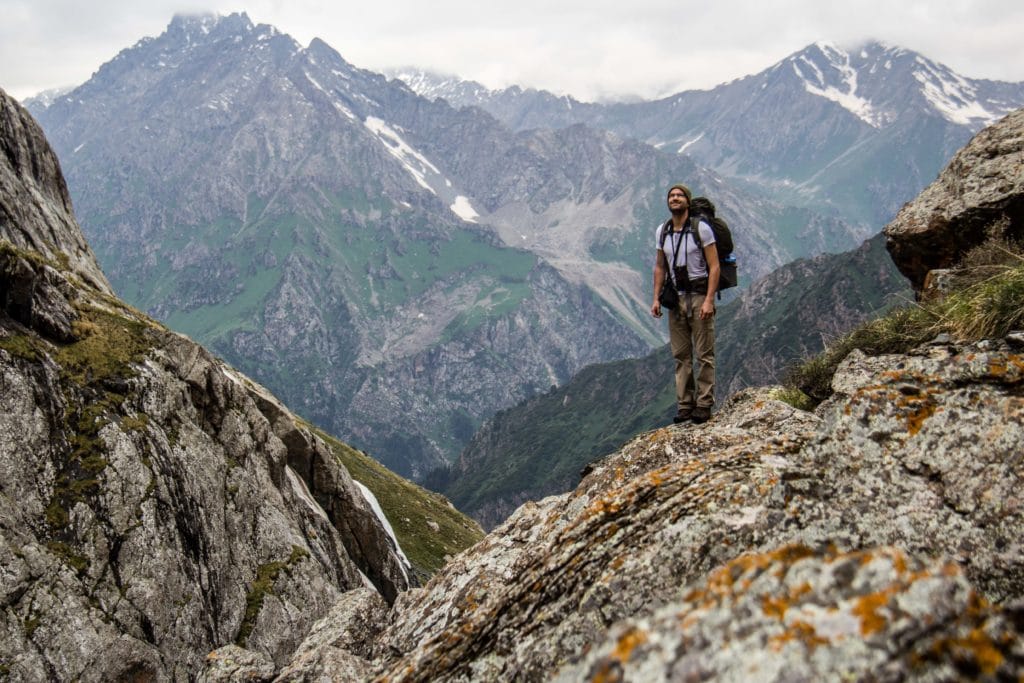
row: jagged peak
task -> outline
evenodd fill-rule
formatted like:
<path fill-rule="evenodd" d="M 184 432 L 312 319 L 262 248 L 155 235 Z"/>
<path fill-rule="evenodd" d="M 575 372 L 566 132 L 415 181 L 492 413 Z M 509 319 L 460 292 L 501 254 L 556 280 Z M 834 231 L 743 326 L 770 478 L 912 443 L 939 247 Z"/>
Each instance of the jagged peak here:
<path fill-rule="evenodd" d="M 349 62 L 334 48 L 320 38 L 313 38 L 310 43 L 306 51 L 308 59 L 315 63 L 322 61 L 329 63 L 333 68 L 341 68 L 350 73 L 361 71 Z"/>
<path fill-rule="evenodd" d="M 236 31 L 252 31 L 254 27 L 253 23 L 245 12 L 239 12 L 225 15 L 209 12 L 202 12 L 198 13 L 181 13 L 175 14 L 167 28 L 167 32 L 178 32 L 208 34 L 216 29 Z"/>
<path fill-rule="evenodd" d="M 791 63 L 793 71 L 808 93 L 833 101 L 847 110 L 872 127 L 881 127 L 889 120 L 890 115 L 874 106 L 871 101 L 858 93 L 858 70 L 852 66 L 850 53 L 832 43 L 817 42 L 786 59 Z"/>
<path fill-rule="evenodd" d="M 920 95 L 919 106 L 927 107 L 953 123 L 974 127 L 990 124 L 1006 113 L 1007 108 L 980 95 L 977 81 L 964 77 L 949 67 L 911 50 L 872 39 L 857 44 L 845 46 L 823 41 L 816 42 L 784 59 L 780 64 L 787 64 L 807 92 L 834 101 L 873 127 L 882 127 L 899 117 L 890 104 L 876 99 L 878 94 L 868 81 L 879 79 L 879 74 L 889 73 L 908 80 L 908 88 L 915 81 Z"/>
<path fill-rule="evenodd" d="M 268 24 L 254 24 L 245 12 L 237 12 L 226 15 L 210 13 L 184 14 L 176 14 L 161 37 L 184 42 L 187 47 L 228 39 L 252 39 L 263 41 L 285 36 L 299 49 L 298 43 L 272 25 Z"/>

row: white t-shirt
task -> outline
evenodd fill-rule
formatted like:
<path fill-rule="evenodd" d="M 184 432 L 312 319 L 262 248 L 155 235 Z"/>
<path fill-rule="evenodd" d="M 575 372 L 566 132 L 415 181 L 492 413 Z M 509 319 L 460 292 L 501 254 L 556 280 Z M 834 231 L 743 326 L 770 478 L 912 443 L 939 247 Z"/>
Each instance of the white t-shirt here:
<path fill-rule="evenodd" d="M 663 248 L 661 241 L 662 231 L 666 223 L 661 223 L 656 232 L 656 249 L 661 248 L 665 255 L 668 266 L 669 276 L 675 281 L 674 269 L 672 267 L 675 251 L 683 244 L 683 251 L 680 251 L 675 261 L 675 265 L 679 267 L 685 265 L 690 280 L 708 277 L 707 265 L 699 245 L 688 228 L 683 232 L 672 232 L 665 240 Z M 698 226 L 700 237 L 704 247 L 715 242 L 715 236 L 710 226 L 705 221 L 700 220 Z"/>

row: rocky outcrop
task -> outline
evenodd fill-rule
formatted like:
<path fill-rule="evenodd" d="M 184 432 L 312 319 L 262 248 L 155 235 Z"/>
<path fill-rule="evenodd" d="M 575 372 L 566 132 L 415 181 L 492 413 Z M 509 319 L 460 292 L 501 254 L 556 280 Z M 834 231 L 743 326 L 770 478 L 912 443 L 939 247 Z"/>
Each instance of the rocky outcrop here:
<path fill-rule="evenodd" d="M 66 261 L 69 270 L 95 289 L 110 294 L 110 287 L 85 239 L 73 218 L 69 193 L 57 159 L 38 126 L 21 106 L 0 88 L 0 235 L 17 247 L 34 251 L 53 261 Z"/>
<path fill-rule="evenodd" d="M 0 673 L 12 680 L 188 680 L 210 650 L 234 643 L 273 667 L 284 665 L 313 625 L 345 591 L 364 588 L 391 603 L 409 584 L 405 562 L 372 508 L 332 451 L 270 394 L 186 338 L 167 330 L 113 298 L 74 220 L 54 156 L 30 116 L 0 92 L 0 313 L 0 622 Z"/>
<path fill-rule="evenodd" d="M 1005 339 L 962 346 L 938 341 L 905 356 L 849 357 L 834 378 L 835 395 L 812 415 L 775 400 L 770 389 L 741 391 L 705 426 L 674 426 L 644 434 L 593 466 L 575 492 L 528 504 L 476 546 L 456 558 L 424 588 L 403 595 L 372 642 L 349 650 L 371 667 L 373 681 L 549 680 L 684 680 L 688 679 L 827 680 L 845 675 L 854 679 L 931 680 L 1017 676 L 1024 674 L 1024 654 L 1019 645 L 1024 626 L 1024 503 L 1018 493 L 1024 481 L 1024 402 L 1024 334 Z M 291 662 L 286 680 L 301 680 L 302 661 L 320 662 L 308 648 Z M 329 647 L 345 649 L 346 638 L 337 637 Z"/>
<path fill-rule="evenodd" d="M 888 248 L 899 270 L 910 279 L 917 291 L 922 291 L 928 271 L 952 267 L 962 253 L 984 241 L 993 228 L 1011 239 L 1024 239 L 1024 108 L 1008 115 L 995 124 L 979 132 L 950 162 L 935 181 L 913 201 L 904 206 L 885 230 Z"/>
<path fill-rule="evenodd" d="M 560 672 L 554 680 L 566 682 L 585 680 L 629 680 L 649 682 L 689 680 L 776 681 L 824 681 L 847 675 L 852 680 L 954 680 L 983 679 L 1018 670 L 1023 661 L 1013 644 L 1019 636 L 1022 611 L 992 612 L 970 587 L 958 565 L 948 562 L 921 563 L 892 548 L 846 553 L 793 546 L 769 553 L 746 555 L 718 569 L 687 591 L 682 601 L 659 609 L 650 617 L 618 623 L 582 663 Z"/>

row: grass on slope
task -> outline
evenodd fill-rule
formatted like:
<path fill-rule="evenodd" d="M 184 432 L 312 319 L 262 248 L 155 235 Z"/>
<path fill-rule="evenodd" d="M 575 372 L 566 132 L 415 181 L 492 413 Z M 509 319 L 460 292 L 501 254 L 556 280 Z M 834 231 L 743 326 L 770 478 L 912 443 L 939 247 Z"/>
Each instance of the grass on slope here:
<path fill-rule="evenodd" d="M 1002 336 L 1011 331 L 1024 328 L 1024 246 L 993 238 L 967 254 L 953 274 L 951 294 L 941 299 L 896 309 L 885 316 L 868 322 L 831 344 L 824 352 L 793 367 L 785 381 L 788 388 L 801 390 L 817 403 L 831 396 L 831 380 L 839 363 L 855 348 L 869 355 L 905 352 L 943 332 L 962 342 Z"/>
<path fill-rule="evenodd" d="M 484 534 L 477 523 L 454 508 L 444 496 L 424 489 L 392 472 L 366 454 L 343 443 L 322 431 L 312 428 L 326 442 L 355 480 L 367 487 L 375 496 L 388 519 L 402 548 L 420 579 L 424 580 L 444 566 L 448 557 L 453 556 L 482 539 Z"/>

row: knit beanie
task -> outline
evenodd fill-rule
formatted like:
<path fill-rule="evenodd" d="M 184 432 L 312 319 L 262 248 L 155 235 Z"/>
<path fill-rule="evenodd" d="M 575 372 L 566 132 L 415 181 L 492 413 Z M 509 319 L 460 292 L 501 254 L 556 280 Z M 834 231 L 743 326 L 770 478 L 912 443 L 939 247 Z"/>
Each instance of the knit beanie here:
<path fill-rule="evenodd" d="M 687 204 L 691 203 L 692 195 L 690 190 L 685 184 L 678 183 L 671 186 L 666 194 L 670 194 L 672 190 L 677 189 L 681 190 L 684 194 L 687 200 Z"/>

